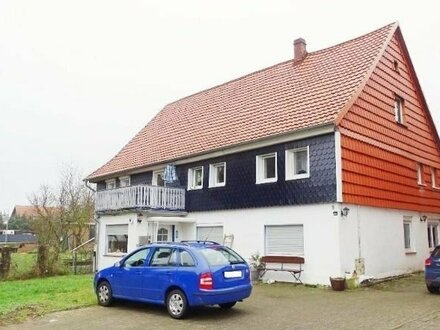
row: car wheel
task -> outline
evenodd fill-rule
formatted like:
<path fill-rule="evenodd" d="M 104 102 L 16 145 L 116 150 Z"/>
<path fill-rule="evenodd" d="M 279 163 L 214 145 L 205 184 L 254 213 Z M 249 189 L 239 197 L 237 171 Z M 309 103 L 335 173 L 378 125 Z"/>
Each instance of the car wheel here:
<path fill-rule="evenodd" d="M 439 289 L 440 288 L 436 287 L 430 285 L 427 285 L 427 289 L 430 293 L 434 294 L 439 293 Z"/>
<path fill-rule="evenodd" d="M 169 314 L 172 318 L 179 319 L 183 318 L 186 314 L 187 313 L 188 305 L 187 300 L 185 295 L 181 290 L 177 289 L 170 291 L 169 293 L 166 300 L 167 310 Z"/>
<path fill-rule="evenodd" d="M 97 288 L 97 294 L 98 304 L 102 306 L 110 306 L 113 300 L 111 285 L 106 281 L 101 281 L 103 282 L 100 282 Z"/>
<path fill-rule="evenodd" d="M 231 309 L 234 305 L 235 307 L 236 302 L 231 302 L 229 303 L 219 304 L 219 305 L 221 309 L 226 310 Z"/>

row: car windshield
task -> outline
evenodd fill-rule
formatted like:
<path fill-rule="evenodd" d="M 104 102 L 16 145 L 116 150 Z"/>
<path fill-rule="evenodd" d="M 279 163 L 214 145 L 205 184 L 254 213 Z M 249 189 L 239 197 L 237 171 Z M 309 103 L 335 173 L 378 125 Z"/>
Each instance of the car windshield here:
<path fill-rule="evenodd" d="M 245 261 L 234 251 L 226 247 L 218 246 L 211 246 L 201 250 L 202 254 L 210 266 L 219 266 L 223 265 L 234 264 L 245 263 Z"/>

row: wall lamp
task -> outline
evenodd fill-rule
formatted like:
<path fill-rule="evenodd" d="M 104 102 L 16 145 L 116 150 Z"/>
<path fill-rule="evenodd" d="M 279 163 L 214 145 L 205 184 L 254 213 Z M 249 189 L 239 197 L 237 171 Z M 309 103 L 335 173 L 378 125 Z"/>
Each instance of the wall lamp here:
<path fill-rule="evenodd" d="M 350 209 L 348 207 L 344 207 L 341 211 L 341 216 L 346 216 L 344 217 L 348 216 Z"/>
<path fill-rule="evenodd" d="M 427 217 L 428 216 L 424 215 L 420 217 L 420 221 L 422 222 L 426 222 L 427 218 Z"/>
<path fill-rule="evenodd" d="M 137 215 L 137 221 L 138 223 L 142 223 L 143 215 L 144 214 L 140 213 L 138 214 Z"/>

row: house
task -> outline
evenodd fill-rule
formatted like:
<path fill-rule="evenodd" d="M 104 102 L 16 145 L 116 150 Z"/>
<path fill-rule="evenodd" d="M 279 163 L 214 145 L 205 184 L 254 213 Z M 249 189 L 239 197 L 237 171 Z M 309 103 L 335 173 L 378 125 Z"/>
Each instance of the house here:
<path fill-rule="evenodd" d="M 308 54 L 304 39 L 295 39 L 292 59 L 187 97 L 167 105 L 108 162 L 88 176 L 86 180 L 97 184 L 96 205 L 98 228 L 97 257 L 98 268 L 110 266 L 129 250 L 151 241 L 177 241 L 191 239 L 204 239 L 226 242 L 246 258 L 257 252 L 267 255 L 299 255 L 305 258 L 302 282 L 328 284 L 328 277 L 354 272 L 365 277 L 385 277 L 423 269 L 423 260 L 438 242 L 440 215 L 440 149 L 439 139 L 398 24 L 394 23 L 355 39 Z M 289 274 L 280 272 L 266 275 L 278 280 L 289 280 Z"/>

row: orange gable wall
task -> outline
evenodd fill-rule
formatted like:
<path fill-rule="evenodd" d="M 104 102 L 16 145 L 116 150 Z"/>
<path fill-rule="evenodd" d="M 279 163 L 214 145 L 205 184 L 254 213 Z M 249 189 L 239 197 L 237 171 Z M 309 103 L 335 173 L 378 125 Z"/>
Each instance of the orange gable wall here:
<path fill-rule="evenodd" d="M 361 93 L 339 124 L 341 135 L 342 159 L 342 180 L 343 202 L 381 207 L 440 213 L 440 190 L 432 187 L 431 167 L 437 168 L 437 185 L 440 185 L 440 151 L 435 136 L 435 132 L 419 94 L 411 73 L 410 65 L 405 57 L 400 38 L 395 34 Z M 394 94 L 401 96 L 404 100 L 404 125 L 396 123 L 394 115 Z M 417 185 L 417 162 L 423 163 L 425 186 Z M 394 70 L 393 60 L 398 60 L 400 74 Z"/>

